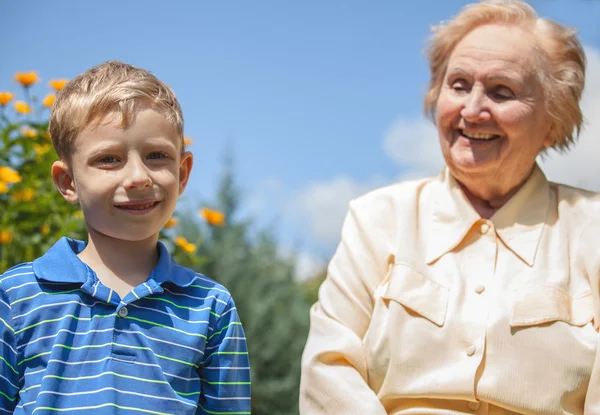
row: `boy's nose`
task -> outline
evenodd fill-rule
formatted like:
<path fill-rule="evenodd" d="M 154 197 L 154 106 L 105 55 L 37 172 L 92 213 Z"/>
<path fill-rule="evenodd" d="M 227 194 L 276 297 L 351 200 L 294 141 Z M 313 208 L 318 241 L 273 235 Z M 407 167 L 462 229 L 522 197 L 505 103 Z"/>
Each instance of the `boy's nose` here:
<path fill-rule="evenodd" d="M 152 181 L 147 168 L 144 163 L 140 160 L 136 161 L 130 161 L 130 167 L 127 172 L 127 175 L 124 182 L 124 188 L 143 188 L 152 186 Z"/>

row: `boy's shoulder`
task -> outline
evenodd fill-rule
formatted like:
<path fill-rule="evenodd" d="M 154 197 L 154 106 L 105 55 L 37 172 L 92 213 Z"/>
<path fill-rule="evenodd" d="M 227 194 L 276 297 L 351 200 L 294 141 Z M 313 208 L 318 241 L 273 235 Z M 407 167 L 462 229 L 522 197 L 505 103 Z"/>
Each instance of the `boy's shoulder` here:
<path fill-rule="evenodd" d="M 184 301 L 193 307 L 200 306 L 201 303 L 205 305 L 207 300 L 213 300 L 216 308 L 223 310 L 233 305 L 233 299 L 231 293 L 225 286 L 211 278 L 190 268 L 174 263 L 168 273 L 169 275 L 168 281 L 164 279 L 165 275 L 155 275 L 156 280 L 163 280 L 164 295 L 176 295 L 179 301 Z"/>
<path fill-rule="evenodd" d="M 177 285 L 183 290 L 190 290 L 198 289 L 214 291 L 217 293 L 221 293 L 225 296 L 232 296 L 227 288 L 213 279 L 199 272 L 194 271 L 193 269 L 176 264 L 174 267 L 171 281 Z"/>
<path fill-rule="evenodd" d="M 37 282 L 33 270 L 33 262 L 25 262 L 16 265 L 8 269 L 0 274 L 0 290 L 6 291 L 24 284 L 30 284 L 33 282 Z"/>

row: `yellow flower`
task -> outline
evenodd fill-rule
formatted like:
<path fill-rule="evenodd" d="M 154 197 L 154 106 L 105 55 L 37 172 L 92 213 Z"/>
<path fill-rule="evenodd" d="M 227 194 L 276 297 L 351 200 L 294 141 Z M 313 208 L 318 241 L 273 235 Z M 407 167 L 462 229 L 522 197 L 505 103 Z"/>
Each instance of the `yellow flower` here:
<path fill-rule="evenodd" d="M 26 127 L 28 126 L 21 128 L 20 133 L 25 137 L 27 137 L 32 138 L 37 136 L 38 134 L 36 130 L 30 127 Z"/>
<path fill-rule="evenodd" d="M 14 106 L 17 113 L 24 114 L 31 113 L 32 110 L 28 104 L 22 101 L 18 101 L 16 102 L 15 102 Z"/>
<path fill-rule="evenodd" d="M 49 85 L 58 92 L 58 91 L 62 90 L 68 81 L 69 80 L 63 79 L 55 79 L 49 81 Z"/>
<path fill-rule="evenodd" d="M 0 181 L 0 194 L 7 193 L 8 191 L 8 187 L 6 183 L 2 181 Z"/>
<path fill-rule="evenodd" d="M 16 73 L 15 77 L 16 81 L 25 87 L 28 87 L 38 81 L 38 76 L 36 72 L 24 72 L 22 73 Z"/>
<path fill-rule="evenodd" d="M 207 208 L 202 208 L 199 212 L 210 225 L 215 226 L 223 226 L 225 223 L 225 216 L 222 212 L 215 210 Z"/>
<path fill-rule="evenodd" d="M 81 210 L 77 210 L 79 211 L 76 211 L 73 215 L 74 218 L 81 219 L 84 217 L 83 212 Z"/>
<path fill-rule="evenodd" d="M 14 170 L 9 167 L 4 166 L 0 166 L 0 180 L 1 182 L 10 183 L 17 183 L 21 181 L 22 179 L 18 172 Z"/>
<path fill-rule="evenodd" d="M 46 153 L 52 148 L 51 144 L 35 144 L 32 146 L 34 150 L 38 155 L 42 155 Z"/>
<path fill-rule="evenodd" d="M 192 139 L 188 137 L 184 137 L 184 146 L 187 147 L 193 143 L 193 140 Z"/>
<path fill-rule="evenodd" d="M 17 191 L 15 191 L 12 196 L 13 196 L 14 200 L 22 202 L 28 202 L 34 199 L 35 191 L 32 189 L 28 188 L 23 190 Z"/>
<path fill-rule="evenodd" d="M 47 107 L 51 107 L 53 104 L 56 98 L 57 97 L 53 94 L 48 94 L 43 100 L 43 105 Z"/>
<path fill-rule="evenodd" d="M 12 241 L 13 237 L 14 236 L 12 232 L 3 230 L 1 231 L 0 232 L 0 244 L 6 244 Z"/>
<path fill-rule="evenodd" d="M 175 240 L 175 244 L 182 249 L 187 253 L 193 253 L 196 249 L 196 245 L 189 242 L 183 237 L 177 237 Z"/>
<path fill-rule="evenodd" d="M 51 141 L 51 137 L 49 132 L 47 131 L 43 131 L 45 132 L 42 132 L 41 136 L 46 139 L 46 140 Z"/>
<path fill-rule="evenodd" d="M 12 93 L 8 92 L 0 92 L 0 106 L 5 106 L 12 100 L 14 95 Z"/>
<path fill-rule="evenodd" d="M 179 222 L 178 219 L 174 218 L 170 218 L 164 226 L 164 228 L 168 229 L 173 227 L 177 226 Z"/>
<path fill-rule="evenodd" d="M 50 229 L 48 225 L 47 224 L 43 224 L 40 229 L 40 233 L 43 235 L 47 235 L 49 233 Z"/>

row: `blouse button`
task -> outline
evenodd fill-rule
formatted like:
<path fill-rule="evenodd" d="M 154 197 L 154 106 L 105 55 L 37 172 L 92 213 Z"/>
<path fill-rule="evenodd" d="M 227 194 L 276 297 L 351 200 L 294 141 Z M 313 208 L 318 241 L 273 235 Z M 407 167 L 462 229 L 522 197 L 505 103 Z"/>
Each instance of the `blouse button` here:
<path fill-rule="evenodd" d="M 470 402 L 469 401 L 468 406 L 471 411 L 475 411 L 479 409 L 480 405 L 480 403 L 478 402 Z"/>
<path fill-rule="evenodd" d="M 483 285 L 477 285 L 475 288 L 475 292 L 478 294 L 480 294 L 484 292 L 485 290 L 485 286 Z"/>
<path fill-rule="evenodd" d="M 489 231 L 490 227 L 487 223 L 483 223 L 480 228 L 480 230 L 481 234 L 485 234 Z"/>
<path fill-rule="evenodd" d="M 118 312 L 119 316 L 122 317 L 126 317 L 128 315 L 128 311 L 126 307 L 121 308 Z"/>
<path fill-rule="evenodd" d="M 466 353 L 469 356 L 473 356 L 475 354 L 476 348 L 474 345 L 472 345 L 467 348 Z"/>

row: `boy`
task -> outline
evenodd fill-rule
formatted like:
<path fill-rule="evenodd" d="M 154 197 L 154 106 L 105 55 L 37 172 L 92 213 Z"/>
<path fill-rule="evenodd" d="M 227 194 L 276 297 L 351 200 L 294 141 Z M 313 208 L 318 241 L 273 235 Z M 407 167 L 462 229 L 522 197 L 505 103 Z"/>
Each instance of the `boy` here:
<path fill-rule="evenodd" d="M 192 166 L 192 155 L 183 149 L 183 113 L 172 90 L 149 72 L 113 60 L 91 69 L 72 80 L 59 94 L 52 109 L 49 130 L 59 158 L 52 166 L 52 177 L 59 192 L 70 203 L 81 204 L 88 230 L 88 243 L 63 237 L 44 255 L 31 263 L 17 265 L 0 276 L 0 414 L 46 414 L 60 412 L 95 414 L 135 413 L 160 414 L 250 414 L 250 379 L 248 357 L 244 333 L 231 296 L 225 288 L 204 276 L 177 265 L 158 239 L 159 231 L 172 215 L 178 197 L 185 189 Z"/>

